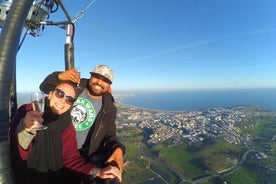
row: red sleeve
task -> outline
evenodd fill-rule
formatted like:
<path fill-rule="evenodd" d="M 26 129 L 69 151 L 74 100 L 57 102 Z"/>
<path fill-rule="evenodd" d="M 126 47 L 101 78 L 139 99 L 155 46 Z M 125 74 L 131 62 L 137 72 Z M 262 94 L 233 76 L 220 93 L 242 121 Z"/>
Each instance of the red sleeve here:
<path fill-rule="evenodd" d="M 16 129 L 21 119 L 23 119 L 28 111 L 32 110 L 32 108 L 31 104 L 24 104 L 26 105 L 22 105 L 17 111 L 15 115 L 11 121 L 9 125 L 9 129 L 10 145 L 10 150 L 11 162 L 13 166 L 18 166 L 24 163 L 25 159 L 26 161 L 27 159 L 32 147 L 32 145 L 31 144 L 28 150 L 26 150 L 22 149 L 20 145 L 19 146 L 16 133 Z"/>
<path fill-rule="evenodd" d="M 70 124 L 68 128 L 64 131 L 62 136 L 63 142 L 63 150 L 64 166 L 72 170 L 88 175 L 92 168 L 97 167 L 91 163 L 87 162 L 79 153 L 79 152 L 77 148 L 76 133 L 74 128 L 72 124 Z"/>

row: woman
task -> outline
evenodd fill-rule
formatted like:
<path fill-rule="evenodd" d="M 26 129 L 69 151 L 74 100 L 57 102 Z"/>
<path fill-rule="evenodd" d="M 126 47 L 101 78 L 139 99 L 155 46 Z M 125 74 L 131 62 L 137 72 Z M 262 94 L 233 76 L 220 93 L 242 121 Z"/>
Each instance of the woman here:
<path fill-rule="evenodd" d="M 10 124 L 11 157 L 11 161 L 17 183 L 36 184 L 49 183 L 53 184 L 62 182 L 67 183 L 72 183 L 72 181 L 66 181 L 66 176 L 64 171 L 64 167 L 76 172 L 81 176 L 88 180 L 89 177 L 112 178 L 118 178 L 121 182 L 121 176 L 120 172 L 116 167 L 108 166 L 102 169 L 84 160 L 80 155 L 77 149 L 76 134 L 75 130 L 71 122 L 70 109 L 76 96 L 76 91 L 72 83 L 64 82 L 56 86 L 54 90 L 50 92 L 48 97 L 46 98 L 44 115 L 43 113 L 37 111 L 33 111 L 32 104 L 26 104 L 20 107 Z M 47 130 L 37 130 L 37 129 L 42 122 L 48 126 Z"/>

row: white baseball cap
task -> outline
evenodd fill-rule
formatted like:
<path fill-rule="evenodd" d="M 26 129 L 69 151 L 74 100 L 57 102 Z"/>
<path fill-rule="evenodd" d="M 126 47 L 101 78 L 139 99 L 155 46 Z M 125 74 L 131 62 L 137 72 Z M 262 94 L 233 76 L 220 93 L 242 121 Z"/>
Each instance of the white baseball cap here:
<path fill-rule="evenodd" d="M 90 71 L 90 73 L 92 77 L 95 76 L 99 75 L 102 76 L 105 80 L 106 78 L 106 82 L 110 84 L 112 84 L 113 79 L 114 75 L 114 72 L 113 71 L 109 66 L 105 65 L 99 65 L 95 67 L 91 73 Z"/>

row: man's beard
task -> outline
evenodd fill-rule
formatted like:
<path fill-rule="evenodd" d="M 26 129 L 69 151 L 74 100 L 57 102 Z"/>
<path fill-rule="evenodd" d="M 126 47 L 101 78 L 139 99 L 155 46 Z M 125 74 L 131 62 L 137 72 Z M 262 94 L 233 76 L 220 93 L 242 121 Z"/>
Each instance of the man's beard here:
<path fill-rule="evenodd" d="M 92 84 L 89 84 L 88 90 L 91 95 L 96 96 L 101 96 L 106 92 L 103 91 L 99 93 L 98 93 L 94 91 L 92 86 L 95 85 L 101 86 L 95 83 Z M 101 88 L 103 89 L 102 85 Z"/>

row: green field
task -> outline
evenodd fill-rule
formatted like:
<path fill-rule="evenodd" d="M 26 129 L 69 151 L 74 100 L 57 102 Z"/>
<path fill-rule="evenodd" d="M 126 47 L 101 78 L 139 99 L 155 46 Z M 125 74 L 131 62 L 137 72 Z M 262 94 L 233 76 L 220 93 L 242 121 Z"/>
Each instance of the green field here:
<path fill-rule="evenodd" d="M 180 145 L 172 147 L 167 147 L 164 145 L 159 145 L 154 147 L 159 153 L 159 158 L 162 160 L 168 160 L 171 165 L 180 171 L 183 175 L 189 179 L 195 179 L 199 177 L 204 176 L 211 174 L 215 174 L 219 171 L 224 170 L 233 166 L 233 163 L 230 163 L 229 160 L 236 159 L 233 154 L 239 155 L 242 150 L 240 147 L 232 145 L 226 142 L 215 140 L 206 140 L 206 141 L 198 143 L 194 145 L 190 146 L 184 143 Z"/>
<path fill-rule="evenodd" d="M 131 139 L 125 137 L 123 141 L 127 148 L 127 152 L 124 158 L 127 162 L 123 176 L 124 180 L 124 183 L 130 183 L 136 181 L 141 181 L 141 179 L 154 177 L 154 174 L 148 169 L 153 162 L 154 166 L 160 170 L 166 177 L 170 177 L 169 181 L 176 184 L 178 180 L 175 173 L 170 170 L 172 169 L 179 173 L 184 176 L 186 180 L 192 180 L 209 175 L 213 175 L 218 171 L 226 169 L 233 166 L 233 163 L 228 161 L 236 158 L 233 155 L 239 156 L 242 148 L 238 146 L 234 146 L 224 141 L 212 140 L 208 140 L 196 144 L 192 146 L 190 146 L 185 143 L 175 146 L 168 146 L 164 144 L 157 145 L 153 147 L 147 147 L 141 143 L 142 138 L 138 128 L 126 130 L 126 131 L 131 133 Z M 139 157 L 139 146 L 141 146 L 144 153 L 154 160 L 151 161 Z M 167 167 L 172 168 L 167 170 Z"/>

